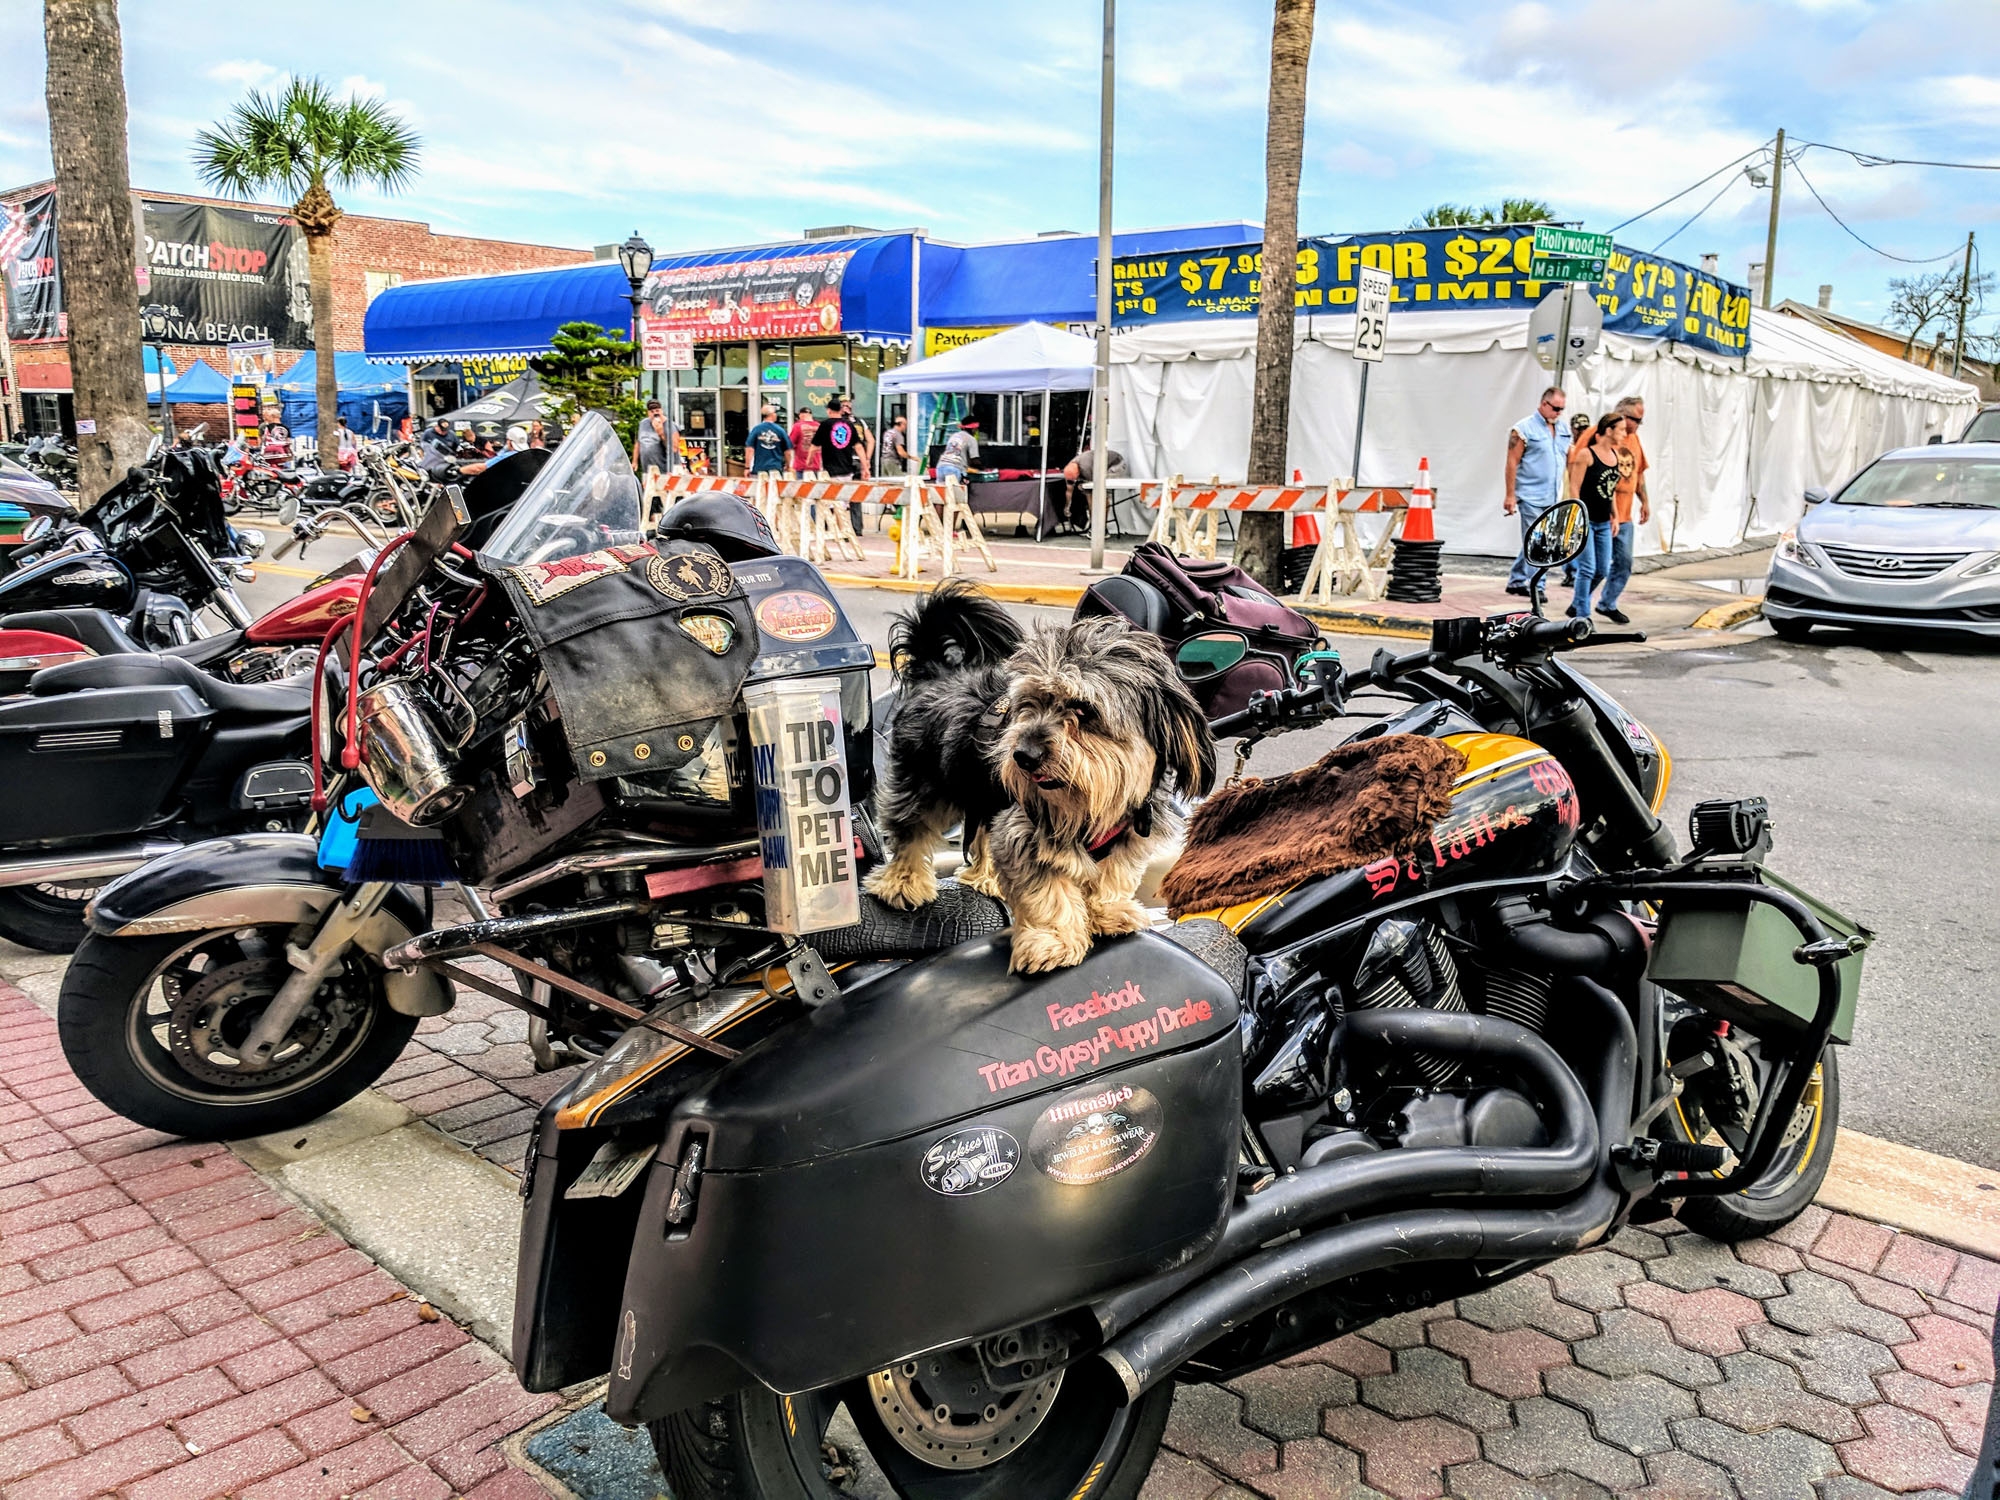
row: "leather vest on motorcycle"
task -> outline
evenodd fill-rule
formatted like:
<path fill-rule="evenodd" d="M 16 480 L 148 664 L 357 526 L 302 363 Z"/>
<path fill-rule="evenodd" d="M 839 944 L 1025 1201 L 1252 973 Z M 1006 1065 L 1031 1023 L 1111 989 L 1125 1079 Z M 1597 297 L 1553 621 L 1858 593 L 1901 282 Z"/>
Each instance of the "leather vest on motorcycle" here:
<path fill-rule="evenodd" d="M 510 566 L 498 575 L 551 683 L 578 774 L 587 781 L 674 769 L 695 755 L 717 720 L 731 712 L 760 642 L 746 595 L 717 551 L 697 543 L 629 544 L 547 562 Z"/>

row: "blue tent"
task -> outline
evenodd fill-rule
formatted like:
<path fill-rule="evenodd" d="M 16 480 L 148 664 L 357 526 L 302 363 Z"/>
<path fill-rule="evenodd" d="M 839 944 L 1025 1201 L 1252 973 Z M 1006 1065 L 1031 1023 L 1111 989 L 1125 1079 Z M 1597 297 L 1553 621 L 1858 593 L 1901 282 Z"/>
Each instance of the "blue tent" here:
<path fill-rule="evenodd" d="M 205 361 L 195 360 L 186 374 L 170 383 L 165 390 L 164 399 L 170 404 L 198 403 L 207 404 L 220 404 L 228 401 L 230 388 L 228 380 Z"/>
<path fill-rule="evenodd" d="M 353 431 L 364 437 L 388 437 L 397 423 L 409 413 L 406 366 L 371 364 L 360 351 L 343 351 L 334 355 L 339 411 Z M 309 350 L 291 369 L 279 377 L 271 388 L 280 400 L 283 421 L 295 437 L 317 436 L 317 353 Z"/>

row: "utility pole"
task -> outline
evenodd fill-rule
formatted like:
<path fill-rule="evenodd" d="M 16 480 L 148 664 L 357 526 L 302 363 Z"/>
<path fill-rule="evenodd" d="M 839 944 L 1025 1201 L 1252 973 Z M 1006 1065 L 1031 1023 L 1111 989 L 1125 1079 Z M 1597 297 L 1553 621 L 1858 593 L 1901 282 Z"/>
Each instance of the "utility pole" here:
<path fill-rule="evenodd" d="M 1761 291 L 1761 306 L 1766 310 L 1770 309 L 1774 282 L 1785 145 L 1785 130 L 1779 127 L 1776 136 L 1771 185 L 1771 198 L 1763 285 Z"/>
<path fill-rule="evenodd" d="M 1974 250 L 1974 233 L 1969 231 L 1961 280 L 1957 312 L 1954 355 L 1952 373 L 1955 379 L 1959 377 L 1962 365 L 1970 287 L 1970 273 Z"/>
<path fill-rule="evenodd" d="M 1108 507 L 1107 494 L 1110 406 L 1109 399 L 1113 253 L 1112 232 L 1115 0 L 1104 0 L 1101 85 L 1099 216 L 1096 279 L 1096 317 L 1097 321 L 1096 380 L 1091 428 L 1093 463 L 1090 530 L 1090 569 L 1103 571 Z M 1046 427 L 1049 414 L 1044 410 L 1043 421 Z"/>

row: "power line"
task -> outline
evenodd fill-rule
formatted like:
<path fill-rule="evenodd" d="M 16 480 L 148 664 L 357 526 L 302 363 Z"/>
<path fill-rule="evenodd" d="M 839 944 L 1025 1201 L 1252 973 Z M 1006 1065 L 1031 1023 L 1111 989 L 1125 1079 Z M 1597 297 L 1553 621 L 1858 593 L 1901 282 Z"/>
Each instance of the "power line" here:
<path fill-rule="evenodd" d="M 1897 158 L 1883 156 L 1819 142 L 1799 141 L 1800 147 L 1824 149 L 1847 156 L 1863 167 L 1906 166 L 1910 165 L 1945 169 L 1966 170 L 2000 171 L 2000 163 L 1979 163 Z"/>
<path fill-rule="evenodd" d="M 1767 149 L 1773 142 L 1767 140 L 1661 202 L 1613 227 L 1610 232 L 1614 234 L 1686 196 L 1724 173 L 1732 171 L 1753 156 Z"/>
<path fill-rule="evenodd" d="M 1825 211 L 1849 236 L 1876 254 L 1901 263 L 1916 265 L 1928 264 L 1957 257 L 1961 249 L 1956 246 L 1944 253 L 1930 257 L 1920 258 L 1907 257 L 1883 249 L 1869 242 L 1855 231 L 1833 210 L 1803 171 L 1796 160 L 1788 157 L 1795 174 Z"/>
<path fill-rule="evenodd" d="M 1706 203 L 1675 230 L 1653 247 L 1649 253 L 1658 254 L 1670 243 L 1700 218 L 1734 186 L 1738 180 L 1734 175 L 1724 181 L 1720 189 Z"/>

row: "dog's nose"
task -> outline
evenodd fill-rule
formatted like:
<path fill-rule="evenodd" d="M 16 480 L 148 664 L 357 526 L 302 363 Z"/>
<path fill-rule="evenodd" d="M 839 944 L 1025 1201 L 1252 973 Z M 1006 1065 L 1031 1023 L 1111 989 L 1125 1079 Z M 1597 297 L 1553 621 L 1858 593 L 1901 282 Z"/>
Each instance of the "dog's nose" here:
<path fill-rule="evenodd" d="M 1038 746 L 1024 744 L 1013 751 L 1013 760 L 1021 769 L 1032 772 L 1038 769 L 1047 759 L 1047 752 Z"/>

